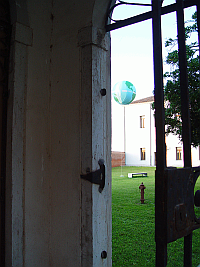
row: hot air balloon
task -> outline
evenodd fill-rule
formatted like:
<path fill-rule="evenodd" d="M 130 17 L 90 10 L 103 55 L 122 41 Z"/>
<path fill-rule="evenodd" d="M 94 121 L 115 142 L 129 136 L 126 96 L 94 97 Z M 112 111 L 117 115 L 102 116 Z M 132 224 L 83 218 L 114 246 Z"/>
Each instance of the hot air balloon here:
<path fill-rule="evenodd" d="M 114 100 L 118 103 L 122 105 L 127 105 L 131 103 L 134 99 L 136 95 L 136 91 L 135 87 L 131 82 L 127 81 L 121 81 L 117 83 L 116 83 L 113 88 L 112 93 Z"/>

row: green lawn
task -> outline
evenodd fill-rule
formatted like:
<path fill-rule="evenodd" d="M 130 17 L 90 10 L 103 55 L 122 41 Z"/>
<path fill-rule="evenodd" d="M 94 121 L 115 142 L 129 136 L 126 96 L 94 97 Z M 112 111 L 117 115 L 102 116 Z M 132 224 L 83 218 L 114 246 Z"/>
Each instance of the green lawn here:
<path fill-rule="evenodd" d="M 155 252 L 154 229 L 155 204 L 154 201 L 155 173 L 155 167 L 117 167 L 112 169 L 112 216 L 113 234 L 112 238 L 113 254 L 113 267 L 132 266 L 142 267 L 145 266 L 155 266 Z M 183 267 L 183 238 L 172 243 L 168 244 L 168 267 Z M 200 264 L 200 229 L 193 232 L 193 266 Z M 146 187 L 145 192 L 145 204 L 140 204 L 140 194 L 139 185 L 143 182 Z M 148 177 L 140 177 L 128 178 L 128 172 L 148 172 Z M 195 187 L 200 190 L 200 181 L 199 184 L 199 188 Z"/>

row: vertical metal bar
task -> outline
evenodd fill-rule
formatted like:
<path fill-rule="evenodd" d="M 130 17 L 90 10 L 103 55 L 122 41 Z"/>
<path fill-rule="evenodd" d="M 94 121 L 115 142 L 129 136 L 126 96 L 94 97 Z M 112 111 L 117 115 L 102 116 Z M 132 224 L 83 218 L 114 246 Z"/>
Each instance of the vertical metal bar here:
<path fill-rule="evenodd" d="M 184 237 L 184 267 L 192 267 L 192 233 Z"/>
<path fill-rule="evenodd" d="M 188 79 L 187 68 L 186 47 L 185 42 L 185 38 L 184 17 L 183 0 L 177 0 L 177 21 L 178 39 L 179 59 L 180 81 L 181 96 L 182 130 L 183 147 L 184 155 L 184 167 L 191 167 L 191 132 L 190 121 L 189 100 Z M 192 267 L 192 233 L 184 237 L 184 267 Z"/>
<path fill-rule="evenodd" d="M 189 100 L 188 80 L 186 52 L 185 37 L 184 18 L 183 1 L 184 0 L 177 0 L 177 22 L 178 38 L 179 60 L 180 80 L 181 98 L 182 128 L 183 147 L 184 149 L 184 167 L 191 167 L 191 132 L 190 121 Z"/>
<path fill-rule="evenodd" d="M 153 42 L 154 64 L 154 75 L 155 97 L 155 108 L 156 116 L 155 114 L 156 132 L 156 147 L 159 148 L 157 152 L 157 169 L 164 169 L 166 166 L 165 143 L 165 123 L 164 102 L 163 79 L 163 71 L 162 52 L 162 48 L 161 25 L 161 0 L 152 0 L 153 6 L 152 5 L 153 11 Z"/>
<path fill-rule="evenodd" d="M 152 125 L 151 118 L 151 113 L 152 115 L 151 111 L 152 112 L 151 110 L 152 108 L 150 103 L 150 166 L 152 166 L 152 146 L 151 141 L 152 135 L 151 137 L 152 133 L 152 126 L 151 123 Z"/>
<path fill-rule="evenodd" d="M 200 55 L 200 4 L 198 1 L 197 8 L 197 19 L 198 33 L 198 37 L 199 51 L 199 57 Z M 200 57 L 199 59 L 199 65 L 200 63 Z M 200 78 L 200 73 L 199 76 Z"/>
<path fill-rule="evenodd" d="M 163 73 L 162 50 L 161 25 L 161 0 L 152 0 L 153 22 L 153 42 L 154 64 L 154 75 L 155 97 L 155 112 L 156 134 L 156 157 L 157 161 L 156 166 L 155 189 L 155 227 L 156 249 L 156 267 L 165 267 L 167 264 L 167 241 L 166 237 L 167 231 L 166 218 L 166 214 L 164 206 L 165 204 L 165 197 L 166 189 L 165 191 L 164 171 L 166 164 L 165 134 L 164 109 L 164 103 L 163 80 Z"/>
<path fill-rule="evenodd" d="M 199 87 L 200 85 L 200 2 L 198 2 L 197 5 L 197 21 L 198 33 L 198 37 L 199 51 Z M 199 159 L 200 157 L 200 147 L 199 149 Z"/>

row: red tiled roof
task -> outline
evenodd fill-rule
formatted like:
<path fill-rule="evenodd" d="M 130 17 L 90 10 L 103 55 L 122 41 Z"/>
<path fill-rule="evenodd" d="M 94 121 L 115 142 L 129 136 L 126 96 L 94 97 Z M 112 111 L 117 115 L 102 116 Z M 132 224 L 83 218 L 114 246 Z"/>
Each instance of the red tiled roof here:
<path fill-rule="evenodd" d="M 150 97 L 143 98 L 132 102 L 131 104 L 143 103 L 148 102 L 153 102 L 154 100 L 154 96 L 150 96 Z"/>

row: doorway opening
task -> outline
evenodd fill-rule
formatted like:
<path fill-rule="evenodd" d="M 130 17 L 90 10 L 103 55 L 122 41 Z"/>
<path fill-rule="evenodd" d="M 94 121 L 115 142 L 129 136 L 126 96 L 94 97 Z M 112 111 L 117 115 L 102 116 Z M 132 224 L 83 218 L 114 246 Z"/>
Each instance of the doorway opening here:
<path fill-rule="evenodd" d="M 136 172 L 132 165 L 140 168 L 138 172 L 142 172 L 148 166 L 156 166 L 156 156 L 155 123 L 153 118 L 149 119 L 153 129 L 151 132 L 148 128 L 148 133 L 144 134 L 139 132 L 141 124 L 141 117 L 144 117 L 144 99 L 153 95 L 154 88 L 153 75 L 153 53 L 151 33 L 152 21 L 145 21 L 111 32 L 111 39 L 112 44 L 111 53 L 111 89 L 119 80 L 128 80 L 134 84 L 136 88 L 136 92 L 140 97 L 136 97 L 135 101 L 125 108 L 112 101 L 112 151 L 121 152 L 125 153 L 125 165 L 123 174 L 124 178 L 121 180 L 119 176 L 122 166 L 113 170 L 113 256 L 114 266 L 128 266 L 131 264 L 137 266 L 153 266 L 155 259 L 156 246 L 154 240 L 154 233 L 151 237 L 151 232 L 154 231 L 154 219 L 155 215 L 146 209 L 147 205 L 153 204 L 152 210 L 154 210 L 154 196 L 146 201 L 146 207 L 142 206 L 143 212 L 143 218 L 139 219 L 139 214 L 137 208 L 133 209 L 134 204 L 140 205 L 140 199 L 139 184 L 146 179 L 138 177 L 131 181 L 128 178 L 128 172 Z M 176 12 L 162 16 L 163 49 L 165 52 L 162 58 L 165 58 L 169 52 L 164 47 L 165 41 L 170 38 L 176 38 L 177 34 L 176 29 Z M 176 136 L 174 140 L 169 139 L 165 153 L 170 160 L 167 160 L 168 166 L 183 167 L 183 158 L 180 166 L 180 157 L 177 161 L 176 147 L 180 147 L 180 141 Z M 168 249 L 168 264 L 172 263 L 176 260 L 178 248 L 183 251 L 184 243 L 183 237 L 175 242 L 169 244 Z M 125 258 L 124 263 L 118 250 L 120 239 L 125 248 L 121 254 Z M 193 242 L 198 245 L 199 230 L 195 231 Z M 191 16 L 195 9 L 190 8 L 185 11 L 185 16 Z M 128 11 L 121 12 L 121 16 L 126 15 L 130 17 L 131 9 L 128 5 Z M 163 8 L 168 5 L 173 5 L 176 1 L 164 1 Z M 197 159 L 198 157 L 196 149 L 194 149 L 196 156 L 194 166 L 200 165 Z M 183 266 L 183 261 L 181 260 L 184 256 L 182 251 L 178 266 Z M 136 9 L 134 4 L 133 6 L 132 17 L 139 15 L 134 13 Z M 168 66 L 164 66 L 164 72 L 171 71 Z M 194 257 L 193 261 L 198 264 L 200 263 L 199 259 Z M 117 22 L 115 25 L 122 27 L 123 22 Z M 144 154 L 140 152 L 145 150 L 145 159 L 149 161 L 144 163 Z M 145 25 L 143 30 L 137 30 L 142 24 Z M 148 185 L 147 189 L 155 186 L 154 183 Z M 148 92 L 149 88 L 150 95 L 142 95 L 142 93 Z M 152 220 L 152 226 L 149 227 L 150 217 Z M 149 146 L 143 144 L 149 140 Z M 150 57 L 150 63 L 146 62 L 148 57 Z M 116 48 L 113 44 L 116 38 Z M 123 201 L 120 202 L 120 196 L 122 196 Z M 144 235 L 146 239 L 139 239 Z M 137 32 L 139 32 L 139 36 L 137 40 Z M 133 106 L 137 106 L 137 109 L 133 109 Z M 152 167 L 152 173 L 156 168 Z M 145 254 L 145 259 L 141 256 Z M 167 22 L 166 29 L 164 24 Z M 176 141 L 179 145 L 175 146 Z M 138 226 L 139 231 L 135 230 Z M 110 26 L 111 30 L 114 26 Z M 148 38 L 149 32 L 151 36 Z M 143 85 L 147 82 L 147 86 Z M 124 245 L 128 242 L 128 246 Z M 134 240 L 131 244 L 131 239 Z M 154 259 L 151 258 L 154 254 Z M 117 183 L 119 187 L 117 190 Z M 146 222 L 146 215 L 148 218 Z M 149 231 L 151 227 L 153 230 Z M 149 11 L 143 11 L 148 13 Z M 142 52 L 139 52 L 141 48 Z"/>

